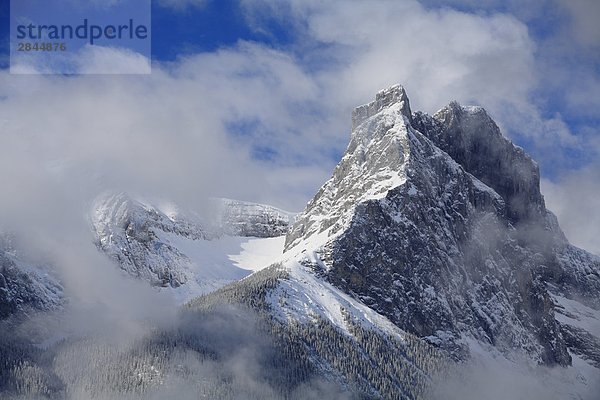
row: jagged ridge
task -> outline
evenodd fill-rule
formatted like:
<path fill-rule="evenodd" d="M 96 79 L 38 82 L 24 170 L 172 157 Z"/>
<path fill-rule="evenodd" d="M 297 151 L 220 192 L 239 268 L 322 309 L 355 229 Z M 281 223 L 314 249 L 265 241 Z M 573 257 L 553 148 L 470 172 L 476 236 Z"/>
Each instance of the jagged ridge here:
<path fill-rule="evenodd" d="M 399 85 L 378 93 L 375 102 L 355 109 L 350 144 L 332 177 L 319 191 L 292 227 L 286 239 L 286 250 L 291 253 L 317 253 L 315 266 L 333 284 L 387 317 L 398 326 L 446 349 L 457 358 L 465 358 L 469 352 L 465 342 L 471 337 L 494 346 L 506 353 L 519 350 L 544 363 L 568 365 L 571 359 L 559 325 L 556 321 L 549 285 L 557 285 L 567 292 L 585 293 L 594 303 L 599 295 L 576 287 L 597 287 L 600 281 L 596 262 L 569 264 L 565 259 L 573 258 L 573 247 L 568 245 L 553 215 L 546 210 L 539 188 L 539 169 L 529 156 L 502 136 L 496 124 L 482 108 L 461 106 L 454 102 L 431 117 L 421 113 L 411 114 L 407 96 Z M 581 269 L 593 272 L 582 277 Z"/>

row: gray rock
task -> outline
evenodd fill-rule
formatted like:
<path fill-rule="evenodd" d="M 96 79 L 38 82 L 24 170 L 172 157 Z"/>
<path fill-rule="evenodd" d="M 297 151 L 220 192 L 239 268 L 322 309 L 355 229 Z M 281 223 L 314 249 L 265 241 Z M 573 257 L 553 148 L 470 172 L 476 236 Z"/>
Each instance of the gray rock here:
<path fill-rule="evenodd" d="M 401 87 L 395 86 L 378 94 L 375 102 L 357 108 L 353 114 L 353 130 L 349 146 L 329 181 L 323 185 L 291 228 L 285 241 L 288 252 L 316 251 L 321 262 L 314 266 L 327 280 L 388 318 L 399 327 L 445 349 L 458 360 L 469 356 L 465 340 L 471 338 L 490 344 L 507 354 L 516 350 L 548 365 L 570 365 L 571 358 L 561 329 L 555 318 L 549 288 L 588 296 L 590 304 L 596 304 L 599 297 L 598 263 L 593 256 L 568 244 L 553 215 L 547 211 L 539 187 L 539 169 L 527 154 L 504 137 L 495 123 L 481 107 L 461 107 L 455 101 L 431 117 L 419 112 L 411 115 L 406 95 Z"/>

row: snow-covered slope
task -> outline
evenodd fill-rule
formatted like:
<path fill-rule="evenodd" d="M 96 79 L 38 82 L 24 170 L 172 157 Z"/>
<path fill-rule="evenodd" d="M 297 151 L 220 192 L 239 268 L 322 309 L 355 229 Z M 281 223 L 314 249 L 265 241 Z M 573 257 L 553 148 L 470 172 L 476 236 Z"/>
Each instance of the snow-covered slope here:
<path fill-rule="evenodd" d="M 350 336 L 351 322 L 368 329 L 403 340 L 404 332 L 384 317 L 357 300 L 317 276 L 311 268 L 309 258 L 300 261 L 292 260 L 287 260 L 281 265 L 288 274 L 287 279 L 270 292 L 268 298 L 270 309 L 274 316 L 284 322 L 301 323 L 310 323 L 320 318 L 328 322 Z"/>
<path fill-rule="evenodd" d="M 211 291 L 242 278 L 276 261 L 282 253 L 285 233 L 296 214 L 265 205 L 226 199 L 209 199 L 204 205 L 203 213 L 180 209 L 173 203 L 162 201 L 152 202 L 122 193 L 107 193 L 98 197 L 93 204 L 90 220 L 97 247 L 115 261 L 120 268 L 132 276 L 146 280 L 155 286 L 167 288 L 182 303 L 194 297 Z M 18 241 L 12 235 L 0 233 L 0 319 L 29 310 L 50 310 L 61 306 L 65 301 L 59 277 L 49 267 L 27 258 L 28 251 L 15 245 Z"/>
<path fill-rule="evenodd" d="M 226 284 L 240 279 L 252 272 L 268 265 L 282 252 L 283 235 L 294 215 L 269 206 L 225 199 L 212 199 L 209 204 L 210 210 L 201 215 L 190 211 L 182 211 L 172 204 L 160 207 L 149 202 L 120 193 L 100 196 L 93 206 L 92 224 L 97 240 L 98 247 L 118 263 L 122 269 L 132 275 L 149 281 L 152 285 L 171 288 L 182 302 L 194 296 L 214 290 Z"/>
<path fill-rule="evenodd" d="M 210 240 L 193 240 L 172 234 L 157 233 L 157 239 L 163 246 L 167 246 L 180 255 L 170 264 L 170 268 L 176 268 L 186 276 L 186 282 L 178 287 L 168 287 L 180 304 L 181 304 L 199 295 L 211 292 L 232 282 L 237 281 L 278 261 L 281 257 L 283 250 L 284 237 L 262 238 L 231 236 L 223 236 Z"/>

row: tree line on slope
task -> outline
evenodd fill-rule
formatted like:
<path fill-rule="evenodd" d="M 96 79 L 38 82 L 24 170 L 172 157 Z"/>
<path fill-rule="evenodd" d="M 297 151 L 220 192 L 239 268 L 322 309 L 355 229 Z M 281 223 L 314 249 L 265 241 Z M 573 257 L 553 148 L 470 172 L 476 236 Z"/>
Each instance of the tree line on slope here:
<path fill-rule="evenodd" d="M 180 313 L 177 323 L 166 329 L 156 329 L 126 346 L 116 346 L 111 341 L 100 338 L 67 338 L 43 351 L 24 340 L 2 338 L 0 349 L 0 395 L 4 398 L 62 399 L 67 398 L 118 399 L 158 399 L 167 396 L 185 399 L 323 399 L 427 399 L 431 376 L 445 369 L 445 358 L 439 351 L 409 334 L 404 334 L 401 339 L 362 326 L 345 311 L 348 334 L 317 315 L 308 323 L 279 320 L 270 313 L 267 295 L 289 276 L 279 265 L 274 265 L 243 280 L 191 301 Z"/>

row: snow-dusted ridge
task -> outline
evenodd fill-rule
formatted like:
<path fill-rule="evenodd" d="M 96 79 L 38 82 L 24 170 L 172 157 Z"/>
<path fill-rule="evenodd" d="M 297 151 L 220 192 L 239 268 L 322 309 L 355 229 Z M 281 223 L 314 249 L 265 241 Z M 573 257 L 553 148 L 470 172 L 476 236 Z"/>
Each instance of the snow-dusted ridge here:
<path fill-rule="evenodd" d="M 32 311 L 48 311 L 56 309 L 64 304 L 64 289 L 58 277 L 50 266 L 28 259 L 26 249 L 19 245 L 12 235 L 0 232 L 0 321 L 14 314 Z"/>
<path fill-rule="evenodd" d="M 201 212 L 183 210 L 176 205 L 166 202 L 153 202 L 122 193 L 116 194 L 109 193 L 99 197 L 93 206 L 92 217 L 92 226 L 97 239 L 98 247 L 110 257 L 125 271 L 133 276 L 148 280 L 152 285 L 169 288 L 181 303 L 195 296 L 215 290 L 227 284 L 238 280 L 274 262 L 282 251 L 283 235 L 295 214 L 264 205 L 227 199 L 209 199 Z"/>
<path fill-rule="evenodd" d="M 390 190 L 406 182 L 406 162 L 410 157 L 410 148 L 408 144 L 408 119 L 410 115 L 406 96 L 400 86 L 395 86 L 385 91 L 378 93 L 376 102 L 357 108 L 353 114 L 353 123 L 355 127 L 352 133 L 350 143 L 345 154 L 333 173 L 332 178 L 325 183 L 303 213 L 294 224 L 286 239 L 286 251 L 300 251 L 317 247 L 346 229 L 354 214 L 355 205 L 366 201 L 384 198 Z"/>
<path fill-rule="evenodd" d="M 310 262 L 317 262 L 318 257 L 312 254 L 301 262 L 293 260 L 286 260 L 282 266 L 289 274 L 288 279 L 282 281 L 278 287 L 270 292 L 267 299 L 271 311 L 275 317 L 284 322 L 312 323 L 317 318 L 321 318 L 339 329 L 347 335 L 351 335 L 348 319 L 368 329 L 379 331 L 396 338 L 402 341 L 405 333 L 386 318 L 332 285 L 318 277 L 313 269 L 307 266 Z"/>
<path fill-rule="evenodd" d="M 285 235 L 289 227 L 295 220 L 297 213 L 288 212 L 272 206 L 242 201 L 223 198 L 218 198 L 211 201 L 211 205 L 216 209 L 217 224 L 217 229 L 225 234 L 233 236 L 266 237 L 272 237 Z"/>

